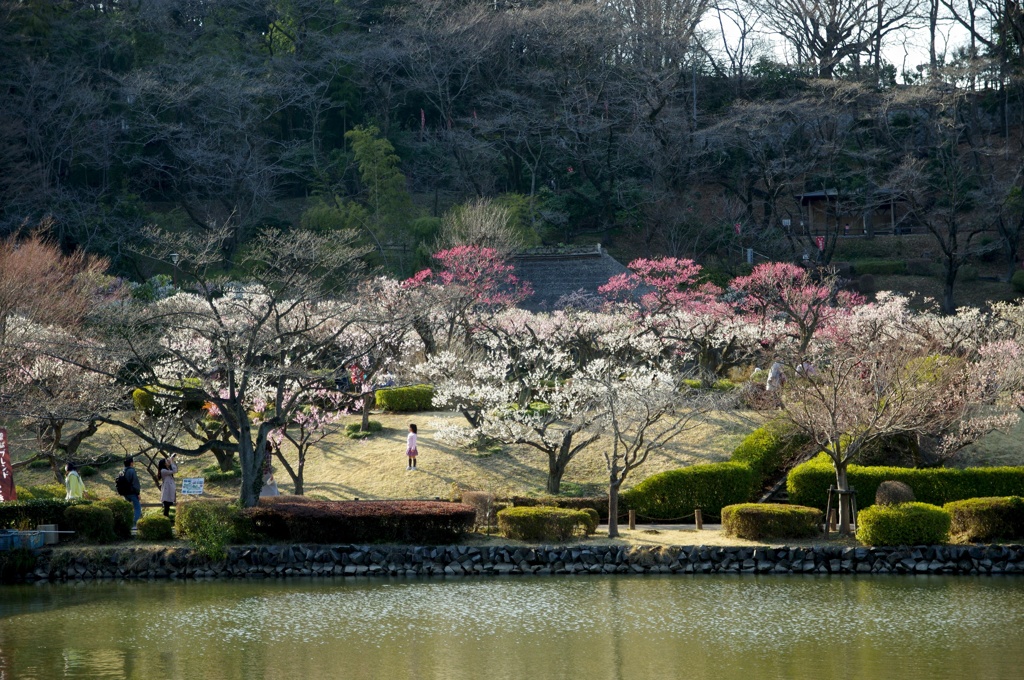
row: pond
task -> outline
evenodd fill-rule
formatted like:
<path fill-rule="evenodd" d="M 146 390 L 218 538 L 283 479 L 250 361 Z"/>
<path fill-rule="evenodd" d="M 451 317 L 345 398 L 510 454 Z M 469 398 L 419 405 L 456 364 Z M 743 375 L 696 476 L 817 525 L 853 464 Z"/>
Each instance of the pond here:
<path fill-rule="evenodd" d="M 591 577 L 261 581 L 98 583 L 0 587 L 0 679 L 109 678 L 279 678 L 410 679 L 423 678 L 508 680 L 670 678 L 729 680 L 743 678 L 897 678 L 904 680 L 947 678 L 1012 678 L 1024 675 L 1024 578 L 958 577 L 619 576 Z"/>

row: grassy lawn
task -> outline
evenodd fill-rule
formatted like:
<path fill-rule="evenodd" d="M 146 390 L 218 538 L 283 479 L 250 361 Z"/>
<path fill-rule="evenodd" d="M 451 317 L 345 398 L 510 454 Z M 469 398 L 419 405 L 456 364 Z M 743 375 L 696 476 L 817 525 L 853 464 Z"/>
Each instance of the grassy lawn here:
<path fill-rule="evenodd" d="M 503 496 L 544 494 L 547 469 L 547 456 L 527 446 L 510 446 L 493 453 L 453 447 L 437 441 L 434 435 L 440 423 L 461 421 L 460 415 L 443 412 L 410 414 L 374 414 L 372 418 L 383 423 L 384 430 L 364 440 L 348 439 L 339 431 L 328 437 L 308 455 L 306 471 L 306 493 L 333 499 L 419 499 L 450 498 L 455 490 L 484 490 Z M 715 411 L 704 424 L 677 437 L 665 450 L 655 453 L 628 483 L 628 487 L 657 472 L 695 464 L 725 460 L 742 439 L 763 422 L 765 416 L 754 411 Z M 955 463 L 960 466 L 1024 465 L 1024 423 L 1020 423 L 1010 433 L 993 433 L 962 452 Z M 579 454 L 569 467 L 561 488 L 568 495 L 604 494 L 606 474 L 602 450 L 604 442 L 600 440 Z M 120 432 L 105 428 L 82 447 L 93 455 L 107 451 L 121 457 L 128 440 Z M 88 490 L 103 497 L 115 495 L 114 480 L 121 467 L 119 460 L 100 468 L 97 475 L 84 479 Z M 420 432 L 419 471 L 406 472 L 405 441 L 408 423 L 416 421 Z M 212 454 L 183 459 L 177 477 L 203 476 L 203 469 L 215 464 Z M 15 474 L 20 487 L 54 483 L 49 470 L 21 468 Z M 23 459 L 31 455 L 33 439 L 11 428 L 13 460 Z M 238 482 L 207 483 L 207 495 L 235 497 Z M 159 502 L 158 492 L 145 471 L 140 471 L 143 484 L 142 502 Z M 276 477 L 282 493 L 290 493 L 293 485 L 278 464 Z"/>
<path fill-rule="evenodd" d="M 384 430 L 364 440 L 347 439 L 340 431 L 326 438 L 306 459 L 306 493 L 337 499 L 450 498 L 454 489 L 483 490 L 502 495 L 534 495 L 544 493 L 548 456 L 527 446 L 511 446 L 492 453 L 452 447 L 437 441 L 434 435 L 439 425 L 447 421 L 461 422 L 461 415 L 443 412 L 409 414 L 374 414 L 372 418 L 383 423 Z M 724 411 L 712 413 L 706 422 L 680 435 L 664 450 L 653 455 L 631 482 L 635 483 L 654 473 L 697 463 L 725 460 L 740 441 L 763 421 L 763 415 L 749 411 Z M 562 484 L 563 493 L 582 495 L 605 493 L 606 470 L 600 440 L 580 453 L 568 468 Z M 85 480 L 87 489 L 102 496 L 115 495 L 113 483 L 121 465 L 116 463 L 101 468 L 98 474 Z M 124 455 L 118 440 L 128 441 L 107 427 L 82 447 L 92 453 L 109 452 Z M 408 423 L 415 422 L 419 428 L 419 471 L 406 472 L 405 446 Z M 215 463 L 212 454 L 183 459 L 177 477 L 200 476 L 202 469 Z M 22 469 L 17 470 L 16 481 L 21 487 L 54 482 L 48 469 Z M 18 434 L 12 429 L 12 453 L 15 461 L 31 455 L 32 439 Z M 236 482 L 207 484 L 209 494 L 230 496 L 236 494 Z M 142 502 L 158 502 L 158 492 L 144 471 Z M 293 489 L 285 471 L 278 465 L 275 476 L 283 494 Z"/>

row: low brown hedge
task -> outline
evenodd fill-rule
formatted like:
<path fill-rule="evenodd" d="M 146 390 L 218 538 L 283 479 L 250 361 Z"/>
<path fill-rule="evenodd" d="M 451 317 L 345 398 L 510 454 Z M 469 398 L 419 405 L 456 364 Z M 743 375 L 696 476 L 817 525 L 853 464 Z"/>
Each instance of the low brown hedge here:
<path fill-rule="evenodd" d="M 822 512 L 818 509 L 801 506 L 778 504 L 745 503 L 727 506 L 722 510 L 722 524 L 725 535 L 751 540 L 812 538 L 821 532 Z"/>
<path fill-rule="evenodd" d="M 442 543 L 457 540 L 461 534 L 472 529 L 476 514 L 475 509 L 465 504 L 430 501 L 325 501 L 263 498 L 258 505 L 243 512 L 251 521 L 256 532 L 272 540 L 308 543 L 371 543 L 388 542 L 411 543 Z"/>

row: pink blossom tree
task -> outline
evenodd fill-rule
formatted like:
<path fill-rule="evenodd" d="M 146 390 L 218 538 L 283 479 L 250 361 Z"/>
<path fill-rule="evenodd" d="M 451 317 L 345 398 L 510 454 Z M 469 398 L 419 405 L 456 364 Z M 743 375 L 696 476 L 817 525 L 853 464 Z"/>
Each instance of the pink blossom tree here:
<path fill-rule="evenodd" d="M 428 356 L 441 349 L 450 349 L 454 344 L 467 341 L 480 317 L 515 306 L 533 293 L 529 283 L 521 280 L 514 274 L 514 268 L 500 252 L 495 249 L 476 245 L 463 245 L 438 252 L 433 256 L 440 266 L 438 270 L 423 270 L 404 282 L 404 287 L 415 294 L 412 304 L 417 308 L 414 317 L 414 328 L 421 338 Z"/>
<path fill-rule="evenodd" d="M 821 271 L 817 278 L 804 268 L 789 263 L 774 262 L 757 265 L 750 275 L 734 279 L 730 287 L 743 294 L 740 306 L 752 319 L 763 325 L 780 318 L 784 320 L 787 334 L 797 343 L 797 353 L 805 352 L 815 334 L 848 312 L 850 308 L 864 301 L 859 295 L 841 290 L 838 275 Z"/>

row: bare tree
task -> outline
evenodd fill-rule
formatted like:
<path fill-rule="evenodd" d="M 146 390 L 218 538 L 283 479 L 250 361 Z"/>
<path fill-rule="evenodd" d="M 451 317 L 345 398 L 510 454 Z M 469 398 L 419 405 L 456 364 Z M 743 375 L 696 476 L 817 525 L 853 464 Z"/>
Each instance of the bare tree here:
<path fill-rule="evenodd" d="M 858 68 L 861 56 L 872 56 L 877 71 L 880 66 L 881 45 L 889 35 L 914 25 L 918 0 L 828 0 L 821 2 L 814 0 L 774 0 L 764 6 L 766 23 L 784 38 L 793 50 L 798 62 L 812 65 L 820 78 L 832 78 L 840 64 L 849 60 Z"/>

